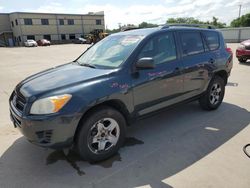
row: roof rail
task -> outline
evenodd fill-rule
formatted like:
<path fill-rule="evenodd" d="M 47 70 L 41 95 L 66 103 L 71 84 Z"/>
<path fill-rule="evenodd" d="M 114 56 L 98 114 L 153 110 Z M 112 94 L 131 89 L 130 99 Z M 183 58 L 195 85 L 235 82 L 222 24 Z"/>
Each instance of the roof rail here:
<path fill-rule="evenodd" d="M 188 24 L 182 23 L 178 23 L 176 24 L 167 24 L 163 25 L 161 29 L 164 29 L 172 27 L 192 27 L 205 28 L 210 29 L 214 29 L 216 28 L 212 25 L 206 24 Z"/>

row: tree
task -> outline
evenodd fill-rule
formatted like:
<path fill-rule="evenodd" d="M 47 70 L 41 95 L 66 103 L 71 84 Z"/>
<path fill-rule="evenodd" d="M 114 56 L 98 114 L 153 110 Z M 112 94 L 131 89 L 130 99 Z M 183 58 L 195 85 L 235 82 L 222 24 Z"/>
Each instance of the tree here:
<path fill-rule="evenodd" d="M 180 23 L 187 24 L 208 24 L 213 25 L 218 28 L 222 28 L 227 26 L 225 25 L 227 24 L 219 22 L 218 19 L 219 18 L 214 17 L 212 18 L 212 22 L 207 21 L 203 21 L 196 19 L 192 17 L 182 17 L 178 18 L 170 18 L 167 20 L 167 24 L 171 24 L 175 23 L 180 24 Z"/>
<path fill-rule="evenodd" d="M 156 27 L 159 25 L 145 22 L 141 22 L 143 23 L 140 23 L 138 27 L 141 28 L 149 28 Z"/>
<path fill-rule="evenodd" d="M 233 20 L 230 25 L 233 27 L 249 27 L 250 25 L 250 13 L 243 15 L 239 18 Z"/>

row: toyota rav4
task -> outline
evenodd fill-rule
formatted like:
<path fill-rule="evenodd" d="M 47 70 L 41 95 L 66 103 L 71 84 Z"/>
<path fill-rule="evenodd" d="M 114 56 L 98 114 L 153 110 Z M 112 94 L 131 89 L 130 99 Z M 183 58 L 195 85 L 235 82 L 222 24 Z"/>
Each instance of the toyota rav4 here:
<path fill-rule="evenodd" d="M 126 134 L 126 129 L 135 119 L 178 103 L 198 100 L 202 108 L 206 110 L 216 110 L 222 102 L 227 82 L 232 66 L 232 53 L 226 46 L 221 33 L 214 29 L 209 29 L 179 26 L 163 26 L 158 28 L 139 29 L 117 33 L 109 36 L 92 46 L 74 61 L 54 68 L 49 69 L 29 77 L 19 83 L 14 90 L 9 99 L 11 118 L 14 124 L 29 141 L 40 146 L 52 148 L 60 148 L 74 146 L 82 158 L 89 161 L 98 161 L 103 160 L 115 154 L 122 145 Z"/>

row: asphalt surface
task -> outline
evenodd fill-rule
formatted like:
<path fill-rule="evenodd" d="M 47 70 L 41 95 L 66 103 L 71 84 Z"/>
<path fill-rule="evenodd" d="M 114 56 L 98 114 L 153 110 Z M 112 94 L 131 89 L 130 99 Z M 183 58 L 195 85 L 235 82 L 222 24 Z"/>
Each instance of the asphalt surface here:
<path fill-rule="evenodd" d="M 0 187 L 38 187 L 68 187 L 72 188 L 77 187 L 92 188 L 96 187 L 109 188 L 123 188 L 132 187 L 155 188 L 183 187 L 198 188 L 203 187 L 250 188 L 250 160 L 244 153 L 242 149 L 245 144 L 250 143 L 250 62 L 241 65 L 234 57 L 234 66 L 226 91 L 224 101 L 218 110 L 210 112 L 201 110 L 197 102 L 175 107 L 143 120 L 137 122 L 129 130 L 125 144 L 115 156 L 104 162 L 93 164 L 80 160 L 76 154 L 70 150 L 56 151 L 35 146 L 29 143 L 13 126 L 9 119 L 8 98 L 17 83 L 29 75 L 33 74 L 47 68 L 72 61 L 86 49 L 88 45 L 74 45 L 70 44 L 46 47 L 28 48 L 0 48 L 0 98 Z M 237 44 L 227 44 L 235 51 Z"/>

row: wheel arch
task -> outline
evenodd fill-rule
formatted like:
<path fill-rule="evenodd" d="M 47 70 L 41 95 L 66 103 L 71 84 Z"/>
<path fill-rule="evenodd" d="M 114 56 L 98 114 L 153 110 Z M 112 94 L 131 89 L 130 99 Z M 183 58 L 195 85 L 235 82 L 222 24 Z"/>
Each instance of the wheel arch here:
<path fill-rule="evenodd" d="M 215 71 L 214 76 L 218 76 L 222 78 L 224 80 L 225 86 L 227 84 L 228 80 L 228 74 L 225 70 L 221 70 L 216 72 Z"/>
<path fill-rule="evenodd" d="M 75 131 L 74 138 L 74 142 L 75 140 L 78 132 L 81 127 L 81 125 L 84 120 L 85 119 L 92 113 L 97 109 L 103 106 L 109 107 L 113 108 L 121 113 L 124 117 L 126 121 L 126 125 L 129 126 L 131 123 L 132 118 L 125 104 L 121 101 L 117 99 L 113 99 L 111 100 L 105 101 L 101 103 L 95 105 L 91 107 L 84 113 L 80 119 L 80 120 Z"/>

